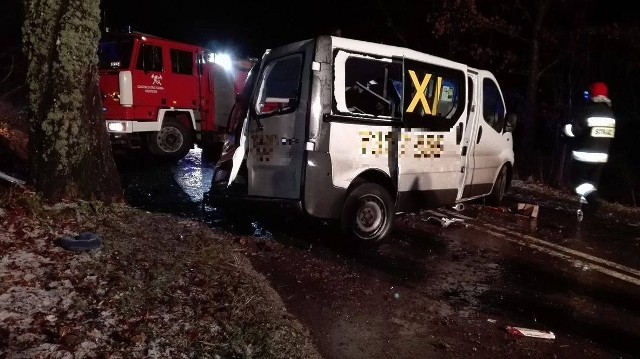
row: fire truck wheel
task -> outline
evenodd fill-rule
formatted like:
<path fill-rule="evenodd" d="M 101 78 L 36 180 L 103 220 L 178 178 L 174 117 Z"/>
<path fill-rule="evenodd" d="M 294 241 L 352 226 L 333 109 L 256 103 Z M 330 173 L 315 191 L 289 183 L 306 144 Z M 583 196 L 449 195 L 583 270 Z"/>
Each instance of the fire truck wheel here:
<path fill-rule="evenodd" d="M 184 126 L 180 121 L 172 118 L 165 120 L 160 131 L 150 136 L 149 141 L 149 149 L 151 153 L 169 159 L 181 159 L 186 155 L 193 146 L 193 138 L 192 131 Z"/>
<path fill-rule="evenodd" d="M 503 165 L 497 177 L 492 190 L 487 199 L 487 204 L 494 206 L 499 206 L 503 200 L 506 189 L 507 183 L 507 168 Z"/>
<path fill-rule="evenodd" d="M 365 183 L 352 190 L 347 196 L 343 209 L 341 220 L 341 228 L 343 233 L 361 243 L 367 245 L 375 245 L 379 243 L 390 233 L 394 217 L 394 203 L 392 198 L 388 192 L 380 185 L 373 183 Z"/>

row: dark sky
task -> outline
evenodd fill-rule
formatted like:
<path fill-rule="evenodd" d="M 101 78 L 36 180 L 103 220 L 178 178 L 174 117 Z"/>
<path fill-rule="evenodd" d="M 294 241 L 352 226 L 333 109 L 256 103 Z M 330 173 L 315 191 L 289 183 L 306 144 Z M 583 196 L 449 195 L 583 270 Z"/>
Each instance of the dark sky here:
<path fill-rule="evenodd" d="M 218 49 L 230 49 L 242 56 L 260 56 L 264 49 L 330 32 L 334 28 L 339 26 L 351 31 L 354 37 L 360 34 L 366 35 L 372 27 L 384 26 L 384 21 L 376 18 L 380 14 L 376 0 L 327 0 L 323 2 L 311 3 L 300 1 L 270 0 L 263 1 L 171 0 L 101 0 L 101 7 L 104 11 L 107 24 L 113 28 L 122 28 L 128 25 L 134 30 L 154 35 Z M 0 0 L 0 50 L 20 43 L 20 27 L 22 20 L 22 0 Z"/>
<path fill-rule="evenodd" d="M 229 50 L 240 56 L 260 56 L 264 49 L 330 32 L 336 28 L 340 28 L 344 36 L 372 41 L 382 41 L 381 37 L 390 33 L 380 7 L 382 1 L 392 12 L 395 8 L 412 9 L 414 2 L 426 0 L 327 0 L 316 2 L 281 0 L 261 0 L 255 1 L 221 0 L 101 0 L 101 6 L 106 16 L 107 25 L 115 29 L 130 25 L 133 30 L 208 47 L 217 50 Z M 22 0 L 0 0 L 0 50 L 10 45 L 17 45 L 20 41 L 20 26 L 22 19 Z M 622 0 L 595 0 L 594 13 L 609 18 L 627 15 L 635 18 L 635 12 L 626 11 L 616 4 Z M 428 14 L 402 12 L 403 16 L 415 22 Z M 426 33 L 419 36 L 430 36 Z"/>
<path fill-rule="evenodd" d="M 371 14 L 376 14 L 377 0 L 328 0 L 321 2 L 285 1 L 281 0 L 259 1 L 244 1 L 188 0 L 184 1 L 144 0 L 135 1 L 135 8 L 130 0 L 102 0 L 102 6 L 106 13 L 106 23 L 113 27 L 131 25 L 134 30 L 181 41 L 193 43 L 215 49 L 229 49 L 243 56 L 260 56 L 264 49 L 330 32 L 335 26 L 349 29 L 366 28 L 376 23 L 384 25 Z"/>

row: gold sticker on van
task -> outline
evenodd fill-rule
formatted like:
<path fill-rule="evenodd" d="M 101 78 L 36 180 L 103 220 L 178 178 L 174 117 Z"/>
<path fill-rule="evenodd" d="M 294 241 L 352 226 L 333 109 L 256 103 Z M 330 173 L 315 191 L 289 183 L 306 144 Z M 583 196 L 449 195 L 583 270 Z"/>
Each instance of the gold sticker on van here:
<path fill-rule="evenodd" d="M 426 97 L 426 89 L 432 77 L 432 74 L 425 74 L 422 81 L 419 80 L 415 71 L 411 70 L 408 71 L 412 84 L 416 91 L 415 95 L 406 110 L 406 113 L 412 113 L 419 103 L 420 103 L 425 114 L 429 115 L 433 115 L 437 113 L 438 104 L 441 94 L 442 77 L 437 77 L 435 88 L 436 93 L 433 99 L 433 103 L 430 107 Z"/>

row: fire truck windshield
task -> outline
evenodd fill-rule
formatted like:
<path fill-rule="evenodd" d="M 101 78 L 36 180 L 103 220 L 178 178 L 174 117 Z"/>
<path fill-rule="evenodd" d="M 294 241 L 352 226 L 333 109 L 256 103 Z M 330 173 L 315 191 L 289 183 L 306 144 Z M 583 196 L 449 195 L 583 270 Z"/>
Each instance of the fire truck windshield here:
<path fill-rule="evenodd" d="M 124 39 L 101 39 L 98 47 L 99 69 L 105 70 L 112 69 L 123 69 L 129 67 L 131 59 L 133 46 L 133 41 L 130 39 Z"/>

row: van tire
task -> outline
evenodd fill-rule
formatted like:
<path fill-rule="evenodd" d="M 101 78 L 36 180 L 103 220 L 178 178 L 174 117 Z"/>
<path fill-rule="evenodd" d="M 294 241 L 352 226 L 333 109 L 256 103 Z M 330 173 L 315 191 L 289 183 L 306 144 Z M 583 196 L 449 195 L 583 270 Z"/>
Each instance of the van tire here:
<path fill-rule="evenodd" d="M 176 119 L 172 118 L 166 118 L 160 131 L 150 134 L 148 138 L 148 148 L 151 153 L 162 158 L 176 160 L 183 158 L 193 147 L 194 141 L 193 136 L 193 132 L 182 123 Z"/>
<path fill-rule="evenodd" d="M 365 183 L 355 188 L 349 192 L 345 201 L 340 221 L 341 231 L 350 238 L 362 244 L 369 245 L 377 245 L 390 234 L 395 215 L 394 202 L 391 196 L 385 188 L 375 183 Z"/>
<path fill-rule="evenodd" d="M 503 165 L 500 170 L 494 184 L 491 192 L 487 198 L 486 203 L 492 206 L 499 206 L 503 199 L 506 191 L 507 185 L 507 169 L 505 165 Z"/>

